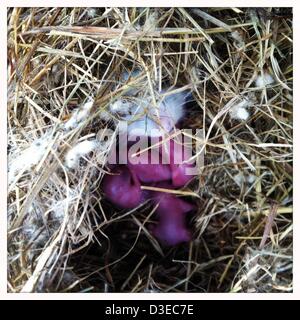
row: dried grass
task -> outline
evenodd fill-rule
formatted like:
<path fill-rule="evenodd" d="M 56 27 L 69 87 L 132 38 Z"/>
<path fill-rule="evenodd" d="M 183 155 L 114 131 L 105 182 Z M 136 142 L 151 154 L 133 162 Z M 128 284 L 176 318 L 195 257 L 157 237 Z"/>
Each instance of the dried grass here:
<path fill-rule="evenodd" d="M 9 8 L 8 13 L 8 145 L 9 171 L 26 149 L 28 153 L 12 176 L 8 189 L 8 292 L 288 292 L 292 291 L 292 174 L 292 83 L 293 77 L 292 54 L 292 11 L 287 8 L 199 8 Z M 101 128 L 113 127 L 112 121 L 102 120 L 109 104 L 132 90 L 151 96 L 154 106 L 157 100 L 157 92 L 167 87 L 192 90 L 195 101 L 189 104 L 184 127 L 204 129 L 205 164 L 200 175 L 183 195 L 192 195 L 199 206 L 197 214 L 189 221 L 195 237 L 191 243 L 169 248 L 162 247 L 150 234 L 147 227 L 154 219 L 154 208 L 146 204 L 128 212 L 115 210 L 102 197 L 100 183 L 105 170 L 105 162 L 109 144 L 82 159 L 79 167 L 69 170 L 65 163 L 66 152 L 80 141 L 95 137 Z M 63 126 L 79 107 L 93 98 L 94 102 L 88 116 L 73 128 L 66 130 Z M 231 119 L 229 110 L 249 96 L 254 102 L 242 115 L 246 120 Z M 263 87 L 256 87 L 255 80 L 267 72 L 275 81 Z M 122 73 L 131 73 L 136 67 L 142 72 L 137 76 L 122 82 Z M 39 146 L 29 148 L 49 134 L 42 152 Z"/>

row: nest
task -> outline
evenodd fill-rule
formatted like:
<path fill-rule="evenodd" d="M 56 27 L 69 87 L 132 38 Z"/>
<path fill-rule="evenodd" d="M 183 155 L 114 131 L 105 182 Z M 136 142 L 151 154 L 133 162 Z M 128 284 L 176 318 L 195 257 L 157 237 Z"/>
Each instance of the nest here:
<path fill-rule="evenodd" d="M 9 8 L 8 13 L 8 220 L 8 292 L 292 292 L 292 80 L 292 12 L 289 8 L 19 8 Z M 193 232 L 193 241 L 173 247 L 164 247 L 148 232 L 148 224 L 154 222 L 153 208 L 148 203 L 133 210 L 118 210 L 107 201 L 101 190 L 101 180 L 106 171 L 106 160 L 113 137 L 96 149 L 85 144 L 86 152 L 77 152 L 74 165 L 66 165 L 66 154 L 79 143 L 95 138 L 101 129 L 116 129 L 117 115 L 112 113 L 111 104 L 120 99 L 129 102 L 133 90 L 138 98 L 151 97 L 154 105 L 160 91 L 165 90 L 189 90 L 193 96 L 183 120 L 185 128 L 204 129 L 205 164 L 199 175 L 188 188 L 189 194 L 196 194 L 197 212 L 188 222 Z"/>

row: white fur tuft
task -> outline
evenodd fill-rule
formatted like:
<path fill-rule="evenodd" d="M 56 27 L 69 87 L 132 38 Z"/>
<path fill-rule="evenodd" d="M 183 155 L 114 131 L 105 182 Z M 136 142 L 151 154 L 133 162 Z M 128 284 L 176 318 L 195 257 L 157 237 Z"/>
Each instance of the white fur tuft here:
<path fill-rule="evenodd" d="M 244 121 L 248 119 L 250 115 L 250 113 L 246 109 L 252 106 L 253 106 L 254 102 L 252 99 L 247 98 L 243 98 L 240 102 L 233 106 L 232 107 L 229 112 L 231 118 L 234 119 Z"/>
<path fill-rule="evenodd" d="M 79 163 L 79 159 L 95 149 L 97 146 L 97 142 L 94 140 L 86 140 L 84 141 L 79 143 L 69 150 L 65 158 L 65 160 L 67 167 L 71 169 L 77 167 Z"/>
<path fill-rule="evenodd" d="M 64 128 L 67 130 L 69 130 L 73 129 L 79 125 L 82 124 L 83 121 L 86 120 L 88 116 L 93 105 L 93 100 L 90 100 L 79 109 L 75 110 L 72 115 L 70 119 L 64 124 Z"/>
<path fill-rule="evenodd" d="M 274 83 L 274 78 L 268 73 L 263 73 L 263 75 L 258 75 L 255 81 L 256 88 L 257 87 L 264 87 L 273 83 Z"/>

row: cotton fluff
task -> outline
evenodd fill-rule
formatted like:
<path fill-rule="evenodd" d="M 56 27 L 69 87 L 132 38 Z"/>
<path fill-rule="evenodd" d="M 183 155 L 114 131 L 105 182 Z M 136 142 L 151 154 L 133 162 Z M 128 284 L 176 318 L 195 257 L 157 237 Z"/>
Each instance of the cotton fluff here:
<path fill-rule="evenodd" d="M 184 115 L 184 105 L 189 95 L 185 92 L 181 92 L 179 93 L 171 94 L 165 97 L 159 102 L 157 106 L 152 105 L 150 101 L 141 103 L 130 110 L 133 112 L 124 116 L 122 120 L 127 122 L 128 128 L 127 128 L 129 137 L 132 136 L 151 136 L 153 137 L 162 136 L 172 130 L 178 122 Z"/>
<path fill-rule="evenodd" d="M 136 98 L 128 100 L 120 98 L 110 104 L 107 111 L 102 112 L 100 116 L 104 120 L 110 120 L 118 117 L 121 130 L 122 133 L 123 124 L 127 125 L 126 129 L 129 136 L 148 136 L 157 137 L 162 136 L 166 133 L 170 132 L 175 126 L 178 121 L 184 116 L 184 105 L 186 101 L 192 95 L 186 91 L 177 93 L 169 94 L 166 92 L 160 92 L 161 99 L 158 99 L 156 106 L 153 102 L 153 97 L 146 93 L 142 98 L 137 98 L 138 91 L 134 88 L 127 91 L 127 95 Z M 121 77 L 121 81 L 125 82 L 129 80 L 129 78 L 135 78 L 141 74 L 141 70 L 137 68 L 128 73 L 129 72 L 124 72 Z"/>
<path fill-rule="evenodd" d="M 184 105 L 188 98 L 191 97 L 189 93 L 185 92 L 181 92 L 173 94 L 172 94 L 168 96 L 164 99 L 160 105 L 160 111 L 161 111 L 160 115 L 161 117 L 165 116 L 170 118 L 172 120 L 173 124 L 176 124 L 184 115 Z"/>
<path fill-rule="evenodd" d="M 14 158 L 9 164 L 8 169 L 8 183 L 11 184 L 16 177 L 19 172 L 24 171 L 29 169 L 35 165 L 37 165 L 44 155 L 48 146 L 50 142 L 51 136 L 48 132 L 45 135 L 38 139 L 32 142 L 30 146 L 21 152 L 16 156 Z"/>
<path fill-rule="evenodd" d="M 115 101 L 114 103 L 110 104 L 109 109 L 112 113 L 116 113 L 127 114 L 129 113 L 133 106 L 134 105 L 130 102 L 125 100 L 120 100 L 122 99 Z"/>
<path fill-rule="evenodd" d="M 244 46 L 245 44 L 244 40 L 240 32 L 236 30 L 237 31 L 231 32 L 231 36 L 235 41 L 238 47 L 240 48 Z"/>
<path fill-rule="evenodd" d="M 79 143 L 69 150 L 65 158 L 65 162 L 68 168 L 73 168 L 77 167 L 79 163 L 79 159 L 95 149 L 97 147 L 97 143 L 96 140 L 86 140 L 84 141 Z"/>
<path fill-rule="evenodd" d="M 143 116 L 139 118 L 139 119 L 132 122 L 126 122 L 124 121 L 120 123 L 126 123 L 127 125 L 127 129 L 128 135 L 129 137 L 140 136 L 147 136 L 158 137 L 163 135 L 162 131 L 156 123 L 148 116 Z M 128 117 L 129 121 L 131 117 Z"/>
<path fill-rule="evenodd" d="M 64 124 L 64 128 L 67 130 L 69 130 L 73 129 L 77 126 L 81 124 L 84 120 L 86 120 L 88 116 L 93 105 L 93 100 L 90 100 L 80 108 L 76 110 L 72 113 L 71 118 Z"/>
<path fill-rule="evenodd" d="M 234 176 L 234 181 L 239 185 L 237 186 L 242 187 L 242 185 L 246 183 L 246 184 L 250 185 L 254 183 L 256 179 L 256 176 L 251 174 L 249 175 L 244 175 L 243 173 L 239 173 Z"/>
<path fill-rule="evenodd" d="M 238 107 L 233 110 L 232 110 L 231 114 L 231 118 L 245 121 L 246 120 L 248 119 L 250 115 L 248 111 L 244 108 L 240 107 Z"/>
<path fill-rule="evenodd" d="M 90 18 L 94 18 L 95 17 L 97 13 L 95 8 L 88 8 L 87 11 L 87 16 Z"/>
<path fill-rule="evenodd" d="M 105 121 L 109 121 L 113 119 L 113 114 L 114 116 L 121 115 L 119 116 L 124 116 L 128 115 L 132 113 L 132 109 L 134 108 L 134 104 L 131 102 L 124 99 L 120 99 L 115 101 L 108 106 L 108 111 L 104 110 L 100 113 L 100 118 Z"/>
<path fill-rule="evenodd" d="M 127 100 L 121 98 L 111 103 L 108 107 L 108 109 L 101 112 L 100 117 L 106 121 L 113 120 L 117 126 L 118 122 L 114 119 L 119 118 L 119 128 L 121 132 L 124 132 L 124 128 L 127 127 L 126 129 L 129 137 L 134 136 L 146 136 L 159 137 L 171 131 L 182 117 L 184 116 L 184 105 L 186 101 L 192 95 L 187 91 L 170 94 L 166 92 L 160 92 L 161 99 L 158 99 L 157 104 L 154 104 L 152 95 L 146 94 L 141 98 L 137 99 L 137 94 L 140 90 L 135 87 L 126 91 L 126 95 L 136 98 Z M 121 82 L 126 82 L 131 78 L 135 78 L 141 74 L 141 70 L 137 68 L 128 73 L 129 72 L 124 72 L 121 77 Z"/>
<path fill-rule="evenodd" d="M 76 189 L 70 188 L 68 190 L 68 197 L 64 197 L 60 199 L 53 199 L 51 206 L 51 218 L 59 222 L 62 222 L 68 207 L 72 206 L 79 196 L 80 191 Z"/>
<path fill-rule="evenodd" d="M 41 221 L 42 221 L 41 217 L 43 216 L 43 212 L 40 206 L 37 204 L 33 202 L 31 206 L 29 207 L 28 212 L 22 226 L 22 233 L 25 237 L 29 239 L 33 237 L 35 235 L 33 234 L 38 234 L 42 225 Z"/>
<path fill-rule="evenodd" d="M 242 101 L 233 106 L 232 107 L 229 112 L 231 118 L 233 119 L 240 120 L 244 121 L 248 119 L 250 115 L 246 108 L 248 108 L 252 106 L 254 102 L 252 99 L 247 98 L 243 98 Z"/>
<path fill-rule="evenodd" d="M 256 78 L 255 83 L 256 87 L 263 87 L 271 84 L 274 83 L 274 79 L 269 73 L 265 72 L 261 75 L 258 75 Z"/>

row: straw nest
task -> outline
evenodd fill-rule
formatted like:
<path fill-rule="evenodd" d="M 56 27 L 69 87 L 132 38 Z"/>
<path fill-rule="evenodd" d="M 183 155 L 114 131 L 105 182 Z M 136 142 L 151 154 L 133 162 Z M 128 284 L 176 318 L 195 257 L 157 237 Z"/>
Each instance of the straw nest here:
<path fill-rule="evenodd" d="M 8 292 L 292 292 L 292 72 L 292 11 L 286 8 L 76 8 L 9 8 L 8 16 Z M 100 129 L 115 128 L 118 120 L 111 107 L 113 102 L 133 98 L 132 89 L 137 97 L 150 96 L 155 103 L 161 90 L 191 90 L 194 101 L 188 104 L 184 122 L 184 128 L 204 128 L 205 163 L 199 175 L 183 192 L 188 192 L 197 204 L 197 213 L 188 221 L 193 233 L 193 241 L 174 247 L 163 247 L 149 234 L 148 225 L 154 221 L 153 208 L 148 203 L 133 210 L 119 210 L 107 202 L 101 191 L 101 180 L 106 171 L 106 157 L 114 136 L 103 144 L 84 144 L 75 153 L 72 166 L 65 161 L 69 151 L 80 143 L 94 140 Z"/>

